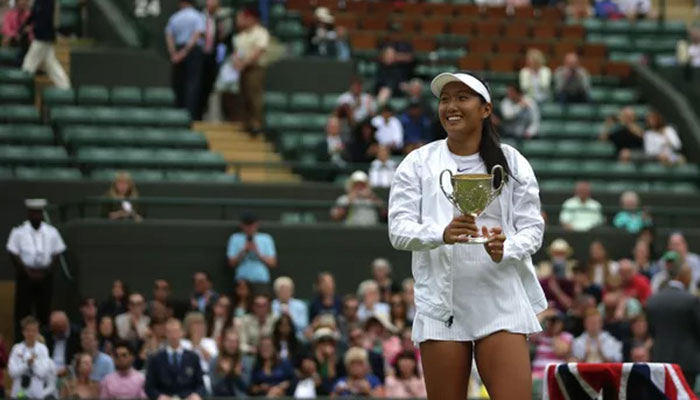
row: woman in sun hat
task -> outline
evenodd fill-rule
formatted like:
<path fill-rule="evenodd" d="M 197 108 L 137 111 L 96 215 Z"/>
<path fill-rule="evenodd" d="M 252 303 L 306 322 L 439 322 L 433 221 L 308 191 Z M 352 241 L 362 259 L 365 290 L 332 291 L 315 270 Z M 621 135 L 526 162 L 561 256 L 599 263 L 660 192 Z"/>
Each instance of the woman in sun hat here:
<path fill-rule="evenodd" d="M 439 99 L 438 117 L 448 137 L 411 152 L 399 166 L 393 179 L 389 203 L 389 237 L 394 248 L 413 252 L 412 270 L 415 281 L 415 299 L 417 311 L 411 338 L 420 345 L 428 399 L 465 399 L 473 356 L 491 399 L 530 399 L 532 386 L 527 335 L 542 331 L 536 315 L 548 306 L 530 257 L 541 247 L 544 225 L 540 210 L 539 189 L 533 170 L 526 159 L 512 147 L 501 143 L 491 120 L 493 105 L 487 84 L 469 72 L 439 74 L 431 83 L 431 90 Z M 505 174 L 496 173 L 494 186 L 504 183 L 501 193 L 480 216 L 460 215 L 440 190 L 439 176 L 445 168 L 455 173 L 487 173 L 496 165 L 501 165 Z M 484 245 L 464 245 L 472 237 L 481 235 L 489 239 Z"/>

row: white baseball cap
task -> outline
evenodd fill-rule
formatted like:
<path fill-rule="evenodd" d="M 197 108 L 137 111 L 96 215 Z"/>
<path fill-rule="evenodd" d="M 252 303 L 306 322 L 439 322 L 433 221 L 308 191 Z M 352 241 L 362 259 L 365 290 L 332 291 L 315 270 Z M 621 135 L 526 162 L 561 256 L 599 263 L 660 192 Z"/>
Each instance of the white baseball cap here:
<path fill-rule="evenodd" d="M 489 91 L 485 85 L 477 78 L 470 74 L 462 72 L 456 73 L 442 73 L 436 76 L 432 81 L 430 86 L 433 94 L 437 97 L 439 97 L 445 85 L 452 82 L 462 82 L 481 96 L 486 102 L 491 103 L 491 96 Z"/>

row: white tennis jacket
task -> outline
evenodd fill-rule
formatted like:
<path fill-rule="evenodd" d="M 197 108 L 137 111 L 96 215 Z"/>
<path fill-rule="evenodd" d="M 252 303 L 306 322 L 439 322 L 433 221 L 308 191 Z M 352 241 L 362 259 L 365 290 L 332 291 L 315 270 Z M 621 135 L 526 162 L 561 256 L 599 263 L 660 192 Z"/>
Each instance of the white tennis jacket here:
<path fill-rule="evenodd" d="M 393 247 L 399 250 L 412 251 L 412 271 L 415 281 L 415 299 L 417 312 L 441 320 L 450 325 L 454 316 L 452 274 L 454 266 L 457 261 L 453 259 L 455 246 L 465 246 L 466 244 L 448 245 L 443 242 L 443 231 L 455 216 L 454 206 L 449 202 L 440 189 L 439 180 L 440 173 L 446 169 L 456 172 L 457 164 L 450 155 L 446 140 L 439 140 L 411 152 L 401 163 L 394 174 L 389 199 L 389 237 Z M 502 213 L 502 229 L 506 237 L 503 260 L 498 264 L 504 267 L 513 266 L 517 270 L 522 285 L 534 312 L 538 313 L 547 308 L 547 301 L 535 273 L 531 257 L 542 245 L 544 223 L 540 209 L 539 188 L 533 171 L 526 158 L 511 146 L 503 144 L 502 148 L 512 175 L 496 201 L 500 201 Z"/>

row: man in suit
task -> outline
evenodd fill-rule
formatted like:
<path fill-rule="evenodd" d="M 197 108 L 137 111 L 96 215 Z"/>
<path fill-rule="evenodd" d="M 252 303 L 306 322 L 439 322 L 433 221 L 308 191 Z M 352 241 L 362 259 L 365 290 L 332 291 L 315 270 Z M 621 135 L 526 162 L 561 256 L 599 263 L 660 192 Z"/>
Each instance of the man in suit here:
<path fill-rule="evenodd" d="M 148 364 L 145 390 L 150 400 L 169 400 L 174 397 L 187 400 L 201 400 L 205 395 L 205 391 L 200 361 L 198 356 L 193 352 L 182 348 L 181 341 L 183 334 L 182 325 L 178 319 L 169 319 L 166 326 L 167 347 L 150 357 Z"/>
<path fill-rule="evenodd" d="M 650 332 L 655 340 L 652 351 L 652 360 L 658 362 L 670 362 L 679 364 L 685 375 L 690 387 L 694 387 L 696 378 L 700 370 L 700 299 L 687 292 L 691 279 L 691 270 L 679 262 L 681 257 L 677 255 L 675 264 L 667 268 L 670 280 L 660 291 L 649 298 L 647 302 L 647 312 Z M 668 260 L 672 255 L 667 254 L 663 257 Z"/>
<path fill-rule="evenodd" d="M 44 333 L 45 343 L 48 349 L 49 354 L 57 368 L 57 375 L 62 378 L 68 374 L 68 367 L 73 360 L 74 355 L 80 351 L 80 336 L 79 331 L 75 326 L 71 325 L 66 313 L 62 311 L 53 311 L 50 316 L 49 329 Z"/>

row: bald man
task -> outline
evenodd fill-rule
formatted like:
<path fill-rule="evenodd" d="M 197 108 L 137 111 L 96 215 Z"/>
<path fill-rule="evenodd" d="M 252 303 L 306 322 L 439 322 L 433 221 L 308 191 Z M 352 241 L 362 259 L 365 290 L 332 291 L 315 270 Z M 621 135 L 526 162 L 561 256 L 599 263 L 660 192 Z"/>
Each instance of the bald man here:
<path fill-rule="evenodd" d="M 67 375 L 69 366 L 73 359 L 74 355 L 80 351 L 80 337 L 78 329 L 71 324 L 65 312 L 59 310 L 51 312 L 50 316 L 48 330 L 44 335 L 49 354 L 56 366 L 58 376 L 62 377 Z"/>

